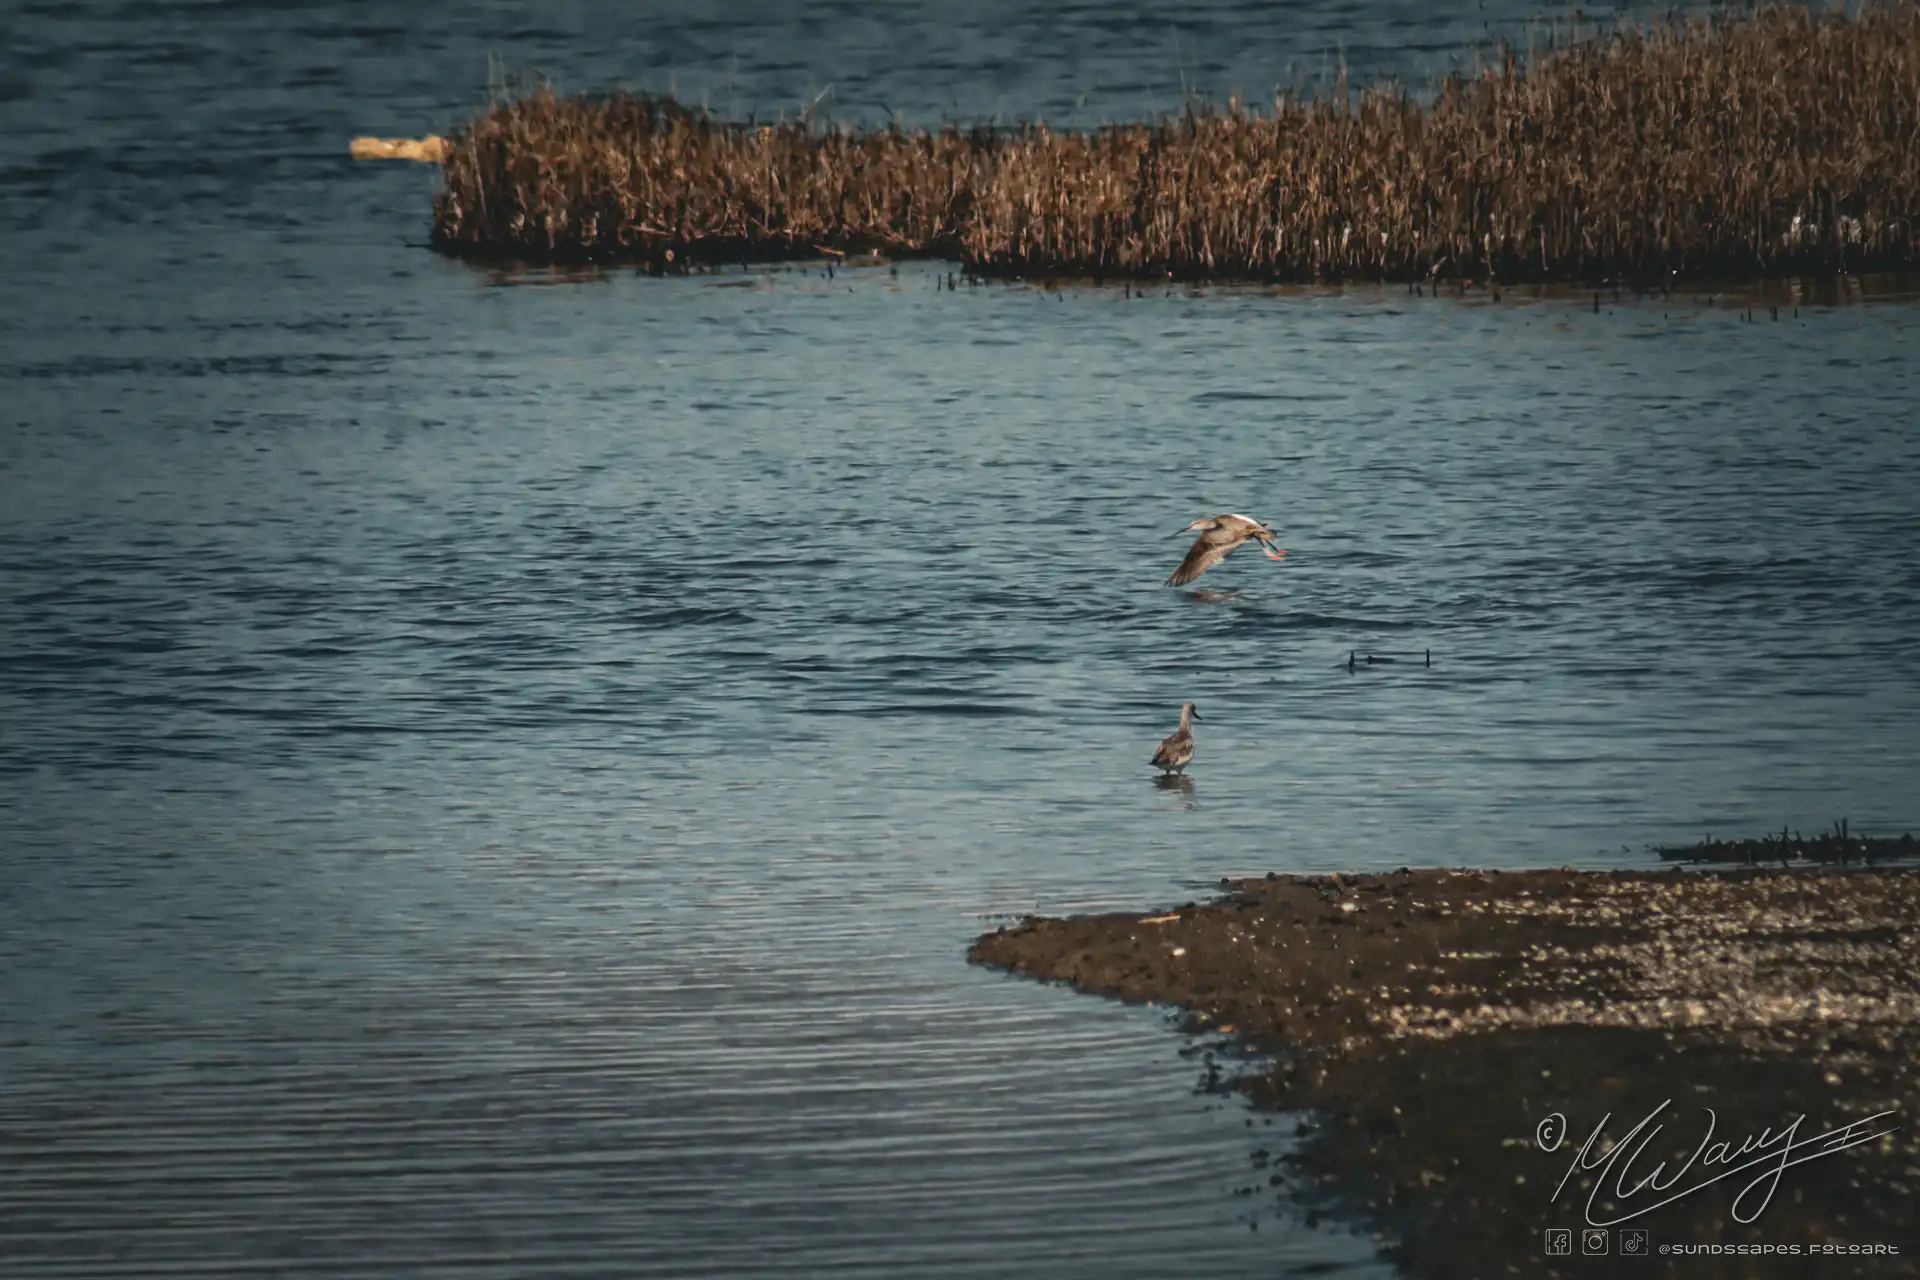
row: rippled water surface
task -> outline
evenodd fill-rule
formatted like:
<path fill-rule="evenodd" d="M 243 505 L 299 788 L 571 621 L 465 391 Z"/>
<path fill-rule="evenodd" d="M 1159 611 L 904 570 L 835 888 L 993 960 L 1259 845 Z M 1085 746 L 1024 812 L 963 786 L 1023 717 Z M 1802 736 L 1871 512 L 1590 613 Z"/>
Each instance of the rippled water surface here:
<path fill-rule="evenodd" d="M 786 6 L 719 19 L 698 5 L 602 10 L 246 5 L 30 6 L 10 22 L 0 95 L 0 1047 L 0 1274 L 1235 1276 L 1380 1272 L 1370 1244 L 1278 1208 L 1249 1157 L 1283 1131 L 1202 1096 L 1162 1018 L 967 969 L 965 943 L 1008 913 L 1178 903 L 1230 873 L 1434 863 L 1638 865 L 1646 842 L 1848 819 L 1871 832 L 1920 826 L 1920 586 L 1914 306 L 1898 301 L 1757 314 L 1691 301 L 1460 300 L 1381 291 L 946 290 L 943 267 L 652 279 L 489 274 L 423 252 L 432 176 L 343 158 L 349 135 L 444 129 L 486 97 L 489 54 L 583 88 L 625 81 L 771 112 L 823 90 L 847 117 L 1128 116 L 1176 101 L 1183 80 L 1225 93 L 1338 64 L 1417 77 L 1487 28 L 1524 37 L 1517 7 L 1467 23 L 1403 4 L 1059 8 Z M 1224 509 L 1273 519 L 1289 562 L 1239 553 L 1189 593 L 1161 588 L 1189 519 Z M 1156 788 L 1144 761 L 1188 698 L 1204 716 L 1190 789 Z M 1350 649 L 1404 659 L 1349 673 Z"/>

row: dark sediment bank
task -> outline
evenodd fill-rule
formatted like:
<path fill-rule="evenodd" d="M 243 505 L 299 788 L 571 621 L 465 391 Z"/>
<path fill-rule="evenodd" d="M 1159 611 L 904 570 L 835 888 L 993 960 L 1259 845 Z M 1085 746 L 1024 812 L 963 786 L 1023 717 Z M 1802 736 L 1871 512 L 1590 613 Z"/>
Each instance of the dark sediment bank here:
<path fill-rule="evenodd" d="M 447 252 L 540 261 L 619 261 L 663 270 L 865 251 L 958 259 L 977 275 L 1275 281 L 1428 280 L 1616 282 L 1654 288 L 1685 280 L 1903 270 L 1920 256 L 1920 2 L 1895 0 L 1848 14 L 1784 6 L 1579 40 L 1524 65 L 1504 51 L 1475 76 L 1452 76 L 1421 98 L 1389 84 L 1307 100 L 1283 96 L 1264 112 L 1235 105 L 1160 122 L 1063 133 L 1046 128 L 832 131 L 805 121 L 767 125 L 722 122 L 667 101 L 626 95 L 560 98 L 543 92 L 498 105 L 446 139 L 433 242 Z"/>
<path fill-rule="evenodd" d="M 1383 1232 L 1407 1273 L 1424 1276 L 1595 1274 L 1580 1235 L 1589 1222 L 1609 1225 L 1610 1259 L 1629 1245 L 1622 1228 L 1645 1229 L 1648 1255 L 1635 1271 L 1690 1276 L 1920 1274 L 1920 976 L 1920 868 L 1653 872 L 1441 871 L 1229 881 L 1219 902 L 1163 914 L 1031 920 L 977 939 L 970 960 L 1124 1000 L 1184 1006 L 1190 1032 L 1217 1032 L 1273 1056 L 1231 1084 L 1260 1103 L 1316 1116 L 1280 1174 L 1259 1170 L 1258 1191 L 1293 1200 L 1301 1211 L 1337 1210 Z M 1802 1115 L 1795 1142 L 1889 1110 L 1851 1135 L 1888 1134 L 1784 1170 L 1765 1200 L 1784 1129 Z M 1793 1260 L 1737 1254 L 1671 1256 L 1662 1245 L 1797 1247 Z M 1615 1165 L 1568 1171 L 1602 1122 L 1587 1163 L 1621 1141 Z M 1772 1152 L 1775 1157 L 1657 1208 L 1658 1201 Z M 1547 1255 L 1546 1229 L 1573 1228 L 1573 1257 Z M 1629 1134 L 1648 1115 L 1660 1129 L 1642 1153 Z M 1710 1143 L 1766 1143 L 1731 1161 Z M 1545 1150 L 1538 1130 L 1559 1114 L 1562 1139 Z M 1836 1246 L 1897 1248 L 1899 1253 L 1813 1253 Z M 1873 845 L 1876 856 L 1911 854 L 1910 842 Z M 1631 1191 L 1666 1160 L 1658 1190 Z"/>
<path fill-rule="evenodd" d="M 1799 863 L 1868 866 L 1891 861 L 1905 861 L 1920 855 L 1920 843 L 1909 833 L 1895 839 L 1861 837 L 1850 833 L 1846 819 L 1837 821 L 1830 830 L 1808 837 L 1784 827 L 1777 836 L 1734 840 L 1716 840 L 1709 834 L 1698 844 L 1657 848 L 1655 852 L 1666 862 L 1731 863 L 1754 866 L 1773 864 L 1788 865 Z"/>

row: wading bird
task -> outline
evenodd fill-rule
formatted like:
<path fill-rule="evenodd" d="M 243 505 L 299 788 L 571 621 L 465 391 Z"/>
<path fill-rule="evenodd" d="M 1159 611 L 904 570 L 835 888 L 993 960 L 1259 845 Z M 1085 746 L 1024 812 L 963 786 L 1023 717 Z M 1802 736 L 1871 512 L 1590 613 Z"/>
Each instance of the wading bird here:
<path fill-rule="evenodd" d="M 1180 773 L 1193 758 L 1194 740 L 1190 723 L 1198 718 L 1195 704 L 1187 701 L 1182 707 L 1179 725 L 1175 732 L 1164 739 L 1152 758 L 1151 763 L 1160 768 L 1165 774 Z"/>
<path fill-rule="evenodd" d="M 1196 532 L 1200 534 L 1181 563 L 1167 581 L 1167 585 L 1180 586 L 1189 583 L 1223 560 L 1231 551 L 1249 539 L 1259 540 L 1267 558 L 1278 561 L 1285 558 L 1287 552 L 1274 546 L 1274 533 L 1269 527 L 1245 515 L 1224 514 L 1193 521 L 1180 535 Z"/>

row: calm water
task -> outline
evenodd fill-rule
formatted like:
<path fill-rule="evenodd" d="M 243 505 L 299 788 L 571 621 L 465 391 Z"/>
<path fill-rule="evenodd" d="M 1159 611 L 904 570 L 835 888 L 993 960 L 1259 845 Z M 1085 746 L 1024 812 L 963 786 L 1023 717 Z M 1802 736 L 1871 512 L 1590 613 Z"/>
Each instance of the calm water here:
<path fill-rule="evenodd" d="M 486 97 L 489 54 L 581 88 L 627 81 L 767 113 L 822 91 L 844 117 L 1125 116 L 1173 104 L 1183 80 L 1224 93 L 1327 66 L 1422 76 L 1483 28 L 1518 33 L 1524 7 L 1437 21 L 1421 5 L 982 8 L 958 25 L 938 5 L 769 7 L 720 21 L 695 5 L 515 16 L 499 6 L 36 5 L 8 20 L 0 106 L 0 1273 L 13 1276 L 201 1274 L 1191 1276 L 1381 1273 L 1366 1242 L 1232 1193 L 1277 1133 L 1203 1097 L 1162 1018 L 968 970 L 964 944 L 1006 913 L 1177 903 L 1229 873 L 1423 864 L 1640 864 L 1644 842 L 1848 819 L 1866 831 L 1920 828 L 1920 462 L 1915 305 L 1856 303 L 1748 325 L 1723 306 L 1413 299 L 1397 292 L 941 291 L 933 268 L 656 281 L 495 276 L 424 253 L 432 175 L 344 159 L 348 136 L 446 128 Z M 1237 555 L 1202 581 L 1218 598 L 1160 589 L 1189 519 L 1220 509 L 1271 517 L 1291 561 Z M 1204 715 L 1191 791 L 1156 789 L 1144 760 L 1189 697 Z M 1348 674 L 1349 648 L 1435 659 Z"/>

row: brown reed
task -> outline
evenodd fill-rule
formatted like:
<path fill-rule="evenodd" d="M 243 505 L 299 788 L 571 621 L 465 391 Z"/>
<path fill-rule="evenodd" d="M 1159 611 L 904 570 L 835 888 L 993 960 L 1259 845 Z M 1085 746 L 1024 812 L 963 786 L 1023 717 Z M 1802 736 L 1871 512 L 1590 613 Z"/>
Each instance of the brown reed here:
<path fill-rule="evenodd" d="M 1423 100 L 1391 84 L 1307 99 L 1282 96 L 1269 109 L 1191 109 L 1170 120 L 1066 133 L 1045 128 L 846 131 L 802 120 L 766 126 L 721 122 L 667 100 L 627 95 L 561 98 L 543 90 L 493 107 L 449 139 L 435 215 L 434 242 L 451 251 L 553 261 L 602 259 L 669 267 L 857 251 L 957 258 L 978 273 L 1276 280 L 1469 278 L 1640 282 L 1913 267 L 1920 236 L 1920 0 L 1881 0 L 1852 15 L 1792 6 L 1636 27 L 1562 45 L 1525 64 L 1509 49 L 1472 75 L 1452 74 Z"/>

